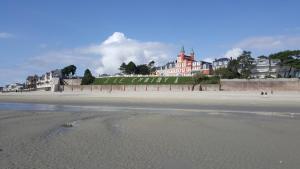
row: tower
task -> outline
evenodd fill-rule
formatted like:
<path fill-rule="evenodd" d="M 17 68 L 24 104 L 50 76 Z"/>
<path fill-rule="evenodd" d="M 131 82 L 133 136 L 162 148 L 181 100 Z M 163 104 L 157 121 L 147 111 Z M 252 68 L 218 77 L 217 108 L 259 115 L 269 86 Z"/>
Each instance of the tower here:
<path fill-rule="evenodd" d="M 192 60 L 195 60 L 195 54 L 193 49 L 192 47 L 190 55 Z"/>
<path fill-rule="evenodd" d="M 184 60 L 185 52 L 184 46 L 183 45 L 181 49 L 178 57 L 180 62 L 182 62 Z"/>

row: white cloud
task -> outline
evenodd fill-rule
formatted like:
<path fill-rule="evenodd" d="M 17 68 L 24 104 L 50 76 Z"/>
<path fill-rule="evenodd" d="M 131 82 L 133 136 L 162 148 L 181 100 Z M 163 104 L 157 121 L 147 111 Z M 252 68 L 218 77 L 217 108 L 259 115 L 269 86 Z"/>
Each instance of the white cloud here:
<path fill-rule="evenodd" d="M 202 59 L 203 61 L 212 63 L 215 59 L 216 58 L 211 57 L 207 57 Z"/>
<path fill-rule="evenodd" d="M 235 45 L 236 47 L 245 49 L 250 50 L 267 51 L 265 50 L 271 51 L 275 50 L 298 49 L 300 48 L 300 36 L 264 36 L 260 37 L 254 37 L 243 40 Z"/>
<path fill-rule="evenodd" d="M 240 56 L 243 52 L 244 51 L 240 48 L 234 48 L 230 50 L 229 50 L 225 53 L 224 57 L 228 58 L 232 58 L 235 59 Z"/>
<path fill-rule="evenodd" d="M 69 64 L 73 64 L 82 69 L 89 68 L 97 75 L 103 73 L 107 73 L 111 74 L 119 72 L 118 69 L 122 62 L 127 62 L 132 61 L 138 64 L 147 63 L 153 60 L 157 63 L 163 63 L 169 60 L 171 49 L 170 45 L 158 42 L 141 42 L 137 40 L 127 38 L 123 33 L 119 32 L 115 32 L 100 44 L 92 44 L 85 47 L 81 47 L 72 49 L 67 49 L 59 51 L 54 51 L 45 53 L 36 57 L 30 58 L 27 64 L 28 67 L 36 67 L 45 69 L 45 68 L 49 69 L 60 68 Z"/>
<path fill-rule="evenodd" d="M 96 70 L 97 74 L 106 73 L 114 73 L 118 71 L 119 66 L 122 62 L 126 62 L 132 61 L 138 64 L 147 63 L 152 60 L 162 63 L 168 60 L 170 56 L 170 46 L 159 42 L 139 42 L 139 41 L 127 38 L 124 34 L 119 32 L 116 32 L 112 35 L 96 48 L 95 47 L 89 48 L 93 52 L 98 52 L 102 56 L 99 61 L 99 65 Z"/>
<path fill-rule="evenodd" d="M 2 39 L 8 38 L 12 38 L 13 36 L 14 35 L 6 32 L 0 32 L 0 38 L 4 38 Z"/>
<path fill-rule="evenodd" d="M 235 59 L 240 56 L 243 52 L 244 51 L 240 48 L 233 48 L 229 50 L 224 54 L 217 57 L 208 57 L 201 59 L 204 61 L 212 63 L 214 60 L 222 57 L 228 58 L 232 58 Z"/>

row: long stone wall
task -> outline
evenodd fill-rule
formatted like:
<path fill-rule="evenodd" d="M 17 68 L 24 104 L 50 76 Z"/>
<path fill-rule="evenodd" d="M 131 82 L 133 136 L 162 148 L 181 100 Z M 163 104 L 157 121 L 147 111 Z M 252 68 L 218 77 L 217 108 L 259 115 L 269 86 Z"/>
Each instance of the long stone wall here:
<path fill-rule="evenodd" d="M 220 85 L 216 84 L 204 85 L 196 85 L 193 89 L 193 85 L 68 85 L 62 86 L 62 90 L 68 92 L 106 92 L 123 91 L 140 92 L 144 91 L 171 92 L 194 91 L 220 91 L 218 90 L 227 91 L 300 91 L 300 79 L 248 79 L 250 80 L 242 79 L 222 79 Z"/>
<path fill-rule="evenodd" d="M 64 86 L 65 85 L 80 85 L 82 80 L 83 79 L 63 79 Z"/>
<path fill-rule="evenodd" d="M 250 80 L 244 79 L 222 79 L 221 82 L 221 90 L 228 91 L 258 91 L 262 90 L 283 91 L 300 91 L 300 80 L 295 78 L 296 79 L 248 79 Z"/>

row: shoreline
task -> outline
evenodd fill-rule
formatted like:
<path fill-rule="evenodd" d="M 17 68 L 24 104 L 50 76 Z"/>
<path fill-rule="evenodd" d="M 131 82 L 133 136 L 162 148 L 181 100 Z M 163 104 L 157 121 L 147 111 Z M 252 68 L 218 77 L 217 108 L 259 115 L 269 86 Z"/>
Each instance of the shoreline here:
<path fill-rule="evenodd" d="M 23 103 L 46 104 L 62 105 L 85 106 L 102 106 L 125 107 L 134 107 L 139 108 L 143 107 L 148 108 L 173 108 L 180 109 L 219 110 L 246 111 L 250 110 L 253 111 L 282 112 L 300 113 L 300 95 L 295 92 L 277 92 L 272 95 L 263 96 L 259 94 L 259 92 L 227 92 L 222 91 L 214 92 L 210 91 L 205 92 L 200 92 L 122 92 L 100 93 L 78 92 L 64 92 L 60 93 L 42 92 L 18 93 L 4 93 L 0 94 L 0 103 Z"/>

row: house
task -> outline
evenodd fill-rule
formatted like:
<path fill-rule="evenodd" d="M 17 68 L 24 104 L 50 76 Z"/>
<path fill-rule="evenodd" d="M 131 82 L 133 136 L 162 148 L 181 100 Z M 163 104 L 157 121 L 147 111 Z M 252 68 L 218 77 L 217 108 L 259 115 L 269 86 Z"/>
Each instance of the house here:
<path fill-rule="evenodd" d="M 24 84 L 18 83 L 13 83 L 8 85 L 7 85 L 3 88 L 3 92 L 15 92 L 22 91 L 24 88 Z"/>
<path fill-rule="evenodd" d="M 0 92 L 4 91 L 3 90 L 3 87 L 0 87 Z"/>
<path fill-rule="evenodd" d="M 228 65 L 230 60 L 229 58 L 218 58 L 220 59 L 215 59 L 215 61 L 213 61 L 212 66 L 213 66 L 213 70 L 215 70 L 221 68 L 227 68 Z"/>
<path fill-rule="evenodd" d="M 212 74 L 213 66 L 212 68 L 212 63 L 203 61 L 194 61 L 193 63 L 192 70 L 192 74 L 195 74 L 200 72 L 201 73 L 205 75 L 210 75 Z"/>
<path fill-rule="evenodd" d="M 156 67 L 156 74 L 162 76 L 190 76 L 196 73 L 201 73 L 207 75 L 211 74 L 212 67 L 211 63 L 202 61 L 196 61 L 195 58 L 195 54 L 193 50 L 191 51 L 190 55 L 186 55 L 184 47 L 182 47 L 175 61 L 168 62 L 168 63 L 162 66 Z"/>
<path fill-rule="evenodd" d="M 265 78 L 269 77 L 276 78 L 282 69 L 280 69 L 280 60 L 274 59 L 269 59 L 268 57 L 264 56 L 260 56 L 255 60 L 253 64 L 254 68 L 251 71 L 251 77 L 254 78 Z"/>
<path fill-rule="evenodd" d="M 60 80 L 62 77 L 62 73 L 61 69 L 57 69 L 49 72 L 47 72 L 40 77 L 38 79 L 36 84 L 36 88 L 39 90 L 44 90 L 48 91 L 53 90 L 55 91 L 56 89 L 60 84 Z"/>

